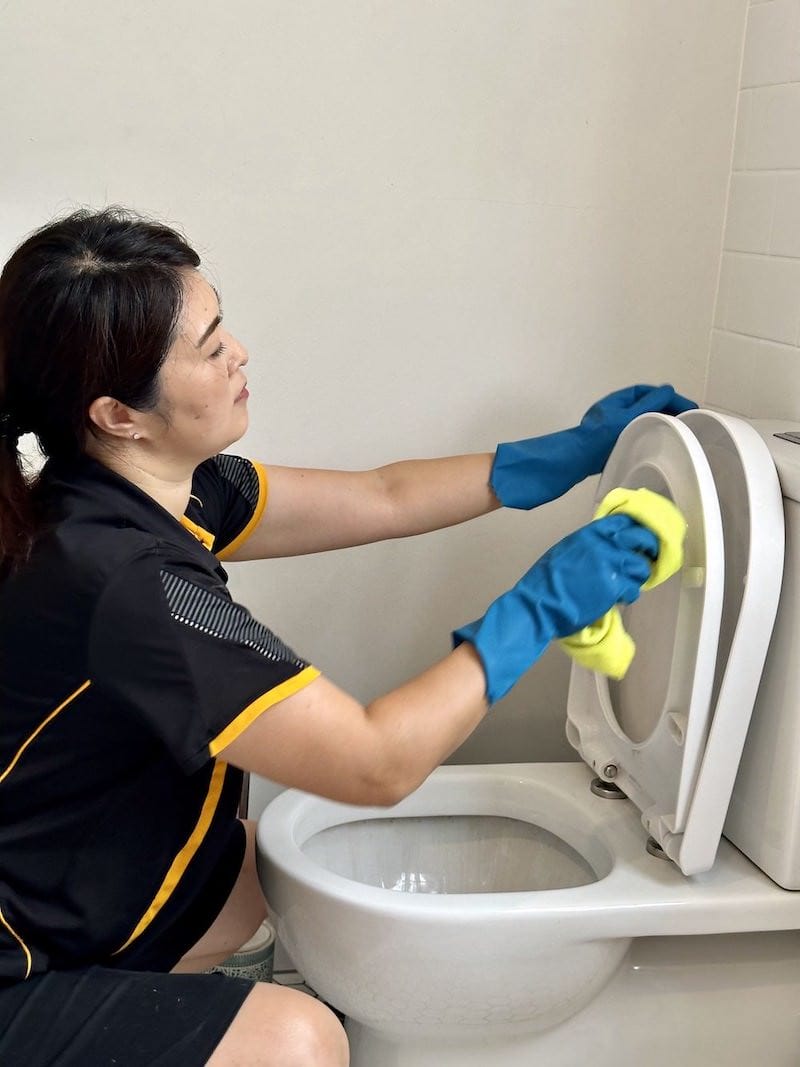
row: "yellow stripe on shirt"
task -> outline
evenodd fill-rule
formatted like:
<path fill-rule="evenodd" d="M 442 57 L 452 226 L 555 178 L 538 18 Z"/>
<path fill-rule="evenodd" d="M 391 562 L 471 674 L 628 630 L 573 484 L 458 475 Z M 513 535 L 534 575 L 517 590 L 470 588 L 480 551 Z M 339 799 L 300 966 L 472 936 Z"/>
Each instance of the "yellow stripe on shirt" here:
<path fill-rule="evenodd" d="M 0 783 L 8 776 L 26 749 L 35 739 L 42 730 L 65 708 L 90 686 L 91 681 L 87 680 L 58 706 L 44 718 L 42 722 L 37 726 L 20 747 L 4 771 L 0 775 Z"/>
<path fill-rule="evenodd" d="M 310 665 L 296 675 L 263 694 L 249 705 L 219 734 L 209 744 L 210 755 L 215 756 L 238 737 L 246 728 L 250 726 L 261 713 L 287 697 L 299 691 L 319 676 L 321 672 Z"/>
<path fill-rule="evenodd" d="M 261 463 L 250 460 L 258 479 L 259 489 L 258 500 L 251 518 L 239 534 L 227 545 L 216 554 L 220 561 L 228 559 L 247 539 L 259 524 L 267 503 L 268 493 L 268 479 L 266 470 Z"/>
<path fill-rule="evenodd" d="M 11 926 L 0 909 L 0 922 L 9 932 L 12 936 L 19 944 L 26 958 L 26 967 L 25 980 L 30 976 L 32 965 L 32 960 L 30 952 L 22 939 Z"/>
<path fill-rule="evenodd" d="M 196 825 L 186 843 L 174 859 L 163 881 L 151 903 L 124 944 L 111 955 L 119 954 L 138 938 L 154 919 L 173 893 L 208 831 L 218 804 L 226 771 L 228 765 L 222 761 L 217 761 L 212 774 L 209 788 Z"/>

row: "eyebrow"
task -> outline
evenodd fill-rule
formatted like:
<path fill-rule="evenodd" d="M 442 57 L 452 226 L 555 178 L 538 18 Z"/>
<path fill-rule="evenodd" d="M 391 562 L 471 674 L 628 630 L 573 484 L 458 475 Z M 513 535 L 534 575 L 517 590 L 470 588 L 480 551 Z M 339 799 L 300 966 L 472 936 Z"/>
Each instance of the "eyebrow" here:
<path fill-rule="evenodd" d="M 216 288 L 212 286 L 218 301 L 219 309 L 219 313 L 212 321 L 202 334 L 194 346 L 199 349 L 211 335 L 217 327 L 222 322 L 222 305 L 220 295 Z"/>

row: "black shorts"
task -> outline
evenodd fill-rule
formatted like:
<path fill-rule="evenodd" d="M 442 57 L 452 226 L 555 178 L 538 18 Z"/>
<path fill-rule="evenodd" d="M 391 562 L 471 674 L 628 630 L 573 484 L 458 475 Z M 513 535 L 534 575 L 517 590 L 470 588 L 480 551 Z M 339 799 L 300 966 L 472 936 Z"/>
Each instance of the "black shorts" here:
<path fill-rule="evenodd" d="M 0 986 L 0 1064 L 10 1067 L 202 1067 L 221 1040 L 254 985 L 251 981 L 219 974 L 182 974 L 124 971 L 93 966 L 82 970 L 49 972 L 9 986 Z"/>

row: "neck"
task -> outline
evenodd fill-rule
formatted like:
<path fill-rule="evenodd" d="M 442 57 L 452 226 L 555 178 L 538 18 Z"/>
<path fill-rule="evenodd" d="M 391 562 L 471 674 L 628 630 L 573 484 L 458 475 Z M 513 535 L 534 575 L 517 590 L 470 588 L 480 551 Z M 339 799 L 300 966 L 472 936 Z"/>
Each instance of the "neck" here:
<path fill-rule="evenodd" d="M 177 520 L 181 519 L 188 505 L 194 471 L 194 467 L 171 462 L 162 457 L 154 458 L 144 454 L 132 454 L 128 451 L 118 452 L 107 449 L 99 450 L 87 448 L 87 452 L 99 462 L 134 485 L 153 499 Z"/>

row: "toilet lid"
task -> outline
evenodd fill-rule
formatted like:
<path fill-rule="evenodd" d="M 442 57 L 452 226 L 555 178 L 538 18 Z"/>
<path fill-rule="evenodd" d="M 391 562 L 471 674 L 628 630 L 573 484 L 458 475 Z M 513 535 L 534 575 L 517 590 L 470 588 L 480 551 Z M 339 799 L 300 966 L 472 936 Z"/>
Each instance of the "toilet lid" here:
<path fill-rule="evenodd" d="M 754 429 L 742 421 L 703 410 L 680 420 L 654 413 L 642 416 L 624 430 L 600 480 L 598 502 L 614 487 L 649 488 L 672 499 L 688 521 L 682 571 L 623 610 L 624 625 L 636 642 L 637 652 L 625 678 L 617 682 L 573 664 L 567 710 L 567 735 L 572 745 L 601 776 L 612 779 L 641 810 L 644 827 L 687 875 L 710 869 L 714 861 L 776 611 L 782 573 L 782 507 L 776 472 L 766 445 Z"/>

